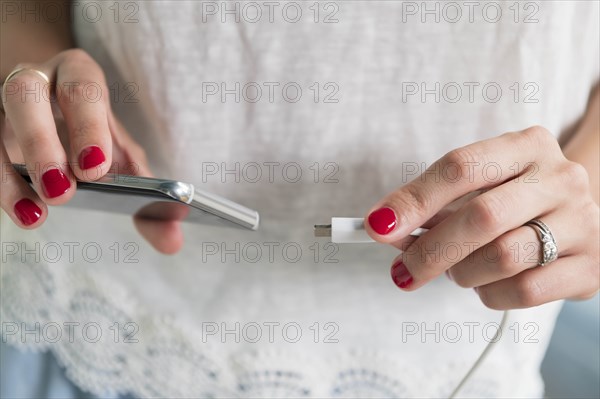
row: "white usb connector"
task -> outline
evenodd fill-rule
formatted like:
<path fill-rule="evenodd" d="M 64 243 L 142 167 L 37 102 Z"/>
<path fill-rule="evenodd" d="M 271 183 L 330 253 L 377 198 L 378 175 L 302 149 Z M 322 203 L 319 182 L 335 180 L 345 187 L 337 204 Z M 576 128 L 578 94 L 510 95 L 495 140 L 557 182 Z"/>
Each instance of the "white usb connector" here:
<path fill-rule="evenodd" d="M 314 225 L 314 233 L 315 237 L 330 237 L 332 243 L 371 243 L 375 241 L 367 234 L 364 225 L 364 218 L 333 217 L 331 220 L 331 224 L 325 225 Z M 422 228 L 417 228 L 409 235 L 417 237 L 428 231 L 428 229 Z"/>

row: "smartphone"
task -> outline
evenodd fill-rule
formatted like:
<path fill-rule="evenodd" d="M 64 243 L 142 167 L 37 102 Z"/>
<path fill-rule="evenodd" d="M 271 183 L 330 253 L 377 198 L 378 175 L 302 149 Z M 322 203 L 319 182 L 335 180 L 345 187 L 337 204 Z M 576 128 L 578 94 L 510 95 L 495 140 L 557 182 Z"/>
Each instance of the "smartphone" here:
<path fill-rule="evenodd" d="M 158 220 L 179 220 L 211 225 L 228 225 L 257 231 L 259 224 L 259 213 L 242 205 L 212 193 L 197 189 L 192 184 L 174 180 L 133 176 L 109 173 L 98 180 L 91 182 L 77 181 L 77 191 L 73 198 L 63 206 L 116 213 L 130 214 L 139 217 Z M 31 179 L 25 165 L 21 164 L 12 164 L 17 172 L 31 184 Z"/>

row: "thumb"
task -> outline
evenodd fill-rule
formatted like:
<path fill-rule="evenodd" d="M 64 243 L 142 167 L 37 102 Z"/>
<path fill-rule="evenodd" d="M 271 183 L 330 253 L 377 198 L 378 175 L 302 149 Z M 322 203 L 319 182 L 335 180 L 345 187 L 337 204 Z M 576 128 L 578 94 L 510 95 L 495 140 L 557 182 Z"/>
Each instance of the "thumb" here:
<path fill-rule="evenodd" d="M 164 254 L 174 254 L 180 250 L 183 244 L 183 235 L 180 222 L 173 220 L 157 220 L 144 218 L 136 215 L 134 218 L 134 224 L 137 230 L 140 234 L 145 239 L 158 251 Z"/>
<path fill-rule="evenodd" d="M 119 121 L 111 115 L 109 117 L 109 125 L 113 138 L 113 167 L 117 173 L 148 177 L 154 177 L 148 165 L 145 153 L 139 144 L 134 141 Z M 165 220 L 149 219 L 137 213 L 134 217 L 134 225 L 141 236 L 145 239 L 158 251 L 165 254 L 173 254 L 177 252 L 182 248 L 184 239 L 180 221 L 181 218 L 176 218 L 172 220 Z"/>

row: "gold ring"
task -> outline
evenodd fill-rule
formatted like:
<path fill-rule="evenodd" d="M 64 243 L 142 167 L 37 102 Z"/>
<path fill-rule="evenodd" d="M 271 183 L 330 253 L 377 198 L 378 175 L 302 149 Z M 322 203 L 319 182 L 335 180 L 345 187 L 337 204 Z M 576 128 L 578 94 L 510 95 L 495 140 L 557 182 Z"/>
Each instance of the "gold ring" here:
<path fill-rule="evenodd" d="M 4 87 L 8 81 L 17 74 L 26 71 L 30 71 L 35 73 L 41 77 L 48 85 L 50 82 L 50 80 L 48 76 L 43 72 L 39 70 L 33 68 L 25 67 L 19 67 L 21 68 L 17 68 L 10 73 L 5 80 L 3 84 Z"/>
<path fill-rule="evenodd" d="M 36 74 L 44 80 L 46 84 L 50 84 L 50 80 L 47 74 L 42 71 L 33 68 L 25 67 L 19 67 L 12 71 L 6 78 L 2 86 L 2 107 L 0 107 L 0 111 L 4 111 L 3 107 L 4 99 L 7 97 L 5 92 L 7 83 L 9 82 L 9 80 L 19 73 L 27 71 L 32 72 Z"/>

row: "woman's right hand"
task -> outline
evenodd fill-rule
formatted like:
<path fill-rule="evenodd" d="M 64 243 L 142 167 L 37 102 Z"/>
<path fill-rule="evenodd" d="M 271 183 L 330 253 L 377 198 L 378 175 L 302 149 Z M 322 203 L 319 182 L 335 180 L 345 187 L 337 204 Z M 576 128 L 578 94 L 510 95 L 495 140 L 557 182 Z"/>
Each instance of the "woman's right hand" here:
<path fill-rule="evenodd" d="M 26 68 L 10 77 L 3 88 L 2 100 L 5 114 L 0 126 L 0 164 L 2 168 L 0 203 L 2 208 L 18 226 L 28 229 L 36 228 L 43 224 L 48 214 L 47 205 L 63 205 L 72 198 L 76 190 L 76 179 L 87 181 L 97 180 L 112 170 L 125 174 L 151 176 L 143 149 L 130 136 L 112 113 L 108 88 L 101 68 L 84 50 L 72 49 L 60 53 L 46 62 L 20 64 L 15 68 Z M 136 219 L 136 226 L 142 235 L 161 253 L 175 253 L 182 247 L 183 239 L 178 221 L 153 221 Z M 33 189 L 14 169 L 11 163 L 25 163 L 32 179 Z M 51 100 L 49 93 L 50 86 L 37 70 L 50 78 L 56 101 Z"/>

